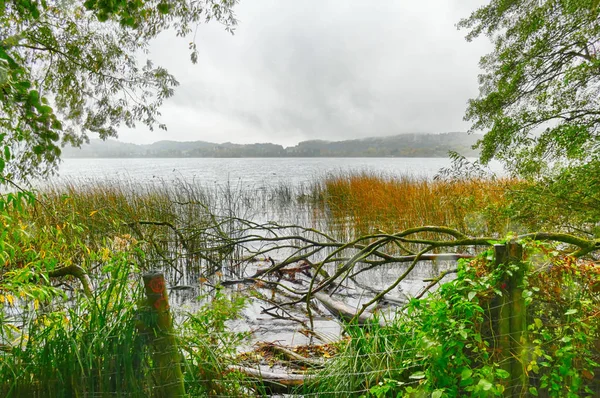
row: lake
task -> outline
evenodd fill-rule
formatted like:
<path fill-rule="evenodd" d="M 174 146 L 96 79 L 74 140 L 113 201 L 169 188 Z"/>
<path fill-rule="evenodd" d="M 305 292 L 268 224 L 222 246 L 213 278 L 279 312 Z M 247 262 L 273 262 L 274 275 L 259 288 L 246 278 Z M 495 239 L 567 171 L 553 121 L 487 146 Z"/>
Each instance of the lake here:
<path fill-rule="evenodd" d="M 305 184 L 330 173 L 366 171 L 388 175 L 409 174 L 431 178 L 442 168 L 450 166 L 450 158 L 159 158 L 155 159 L 143 158 L 129 158 L 125 159 L 65 159 L 59 167 L 59 176 L 50 180 L 57 182 L 71 179 L 82 180 L 132 180 L 138 182 L 168 181 L 177 180 L 194 181 L 202 185 L 221 184 L 228 182 L 245 185 L 267 185 L 283 183 L 290 185 Z"/>

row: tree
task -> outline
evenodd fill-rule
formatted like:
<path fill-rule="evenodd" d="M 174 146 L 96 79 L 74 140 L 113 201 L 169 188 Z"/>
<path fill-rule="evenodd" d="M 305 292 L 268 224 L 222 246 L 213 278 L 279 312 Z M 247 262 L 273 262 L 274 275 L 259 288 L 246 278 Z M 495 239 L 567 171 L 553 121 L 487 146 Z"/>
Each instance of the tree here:
<path fill-rule="evenodd" d="M 494 51 L 480 59 L 484 73 L 479 77 L 480 93 L 478 98 L 470 100 L 465 119 L 472 122 L 472 131 L 484 131 L 485 135 L 479 144 L 482 162 L 487 163 L 493 158 L 503 161 L 511 171 L 524 176 L 539 174 L 550 162 L 562 170 L 598 161 L 600 154 L 600 25 L 598 17 L 598 0 L 493 0 L 459 23 L 459 27 L 469 29 L 467 39 L 471 40 L 481 35 L 487 35 L 492 40 Z"/>
<path fill-rule="evenodd" d="M 167 128 L 158 121 L 160 104 L 171 95 L 178 82 L 168 71 L 149 60 L 141 62 L 147 52 L 150 41 L 164 31 L 171 30 L 178 36 L 185 37 L 200 23 L 215 20 L 223 24 L 231 32 L 237 24 L 232 9 L 237 0 L 143 0 L 125 1 L 89 0 L 85 1 L 21 0 L 0 0 L 0 177 L 25 178 L 43 175 L 55 169 L 60 156 L 60 144 L 79 145 L 87 139 L 89 133 L 96 133 L 102 138 L 116 136 L 118 127 L 124 125 L 133 128 L 138 121 L 150 127 Z M 197 61 L 195 42 L 190 44 L 192 63 Z"/>

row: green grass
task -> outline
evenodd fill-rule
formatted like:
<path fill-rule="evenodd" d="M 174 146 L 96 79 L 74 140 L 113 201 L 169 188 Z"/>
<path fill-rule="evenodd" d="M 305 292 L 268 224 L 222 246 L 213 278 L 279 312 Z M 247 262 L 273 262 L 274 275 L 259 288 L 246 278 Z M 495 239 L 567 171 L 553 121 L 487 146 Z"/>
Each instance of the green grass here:
<path fill-rule="evenodd" d="M 419 369 L 414 367 L 415 342 L 413 337 L 414 333 L 407 324 L 399 321 L 389 323 L 382 328 L 376 318 L 370 325 L 364 326 L 348 325 L 345 330 L 346 335 L 344 339 L 339 342 L 339 351 L 321 372 L 315 374 L 307 385 L 300 392 L 317 393 L 321 396 L 328 397 L 339 397 L 356 396 L 362 394 L 368 394 L 369 390 L 388 380 L 407 380 L 411 372 L 415 372 Z"/>

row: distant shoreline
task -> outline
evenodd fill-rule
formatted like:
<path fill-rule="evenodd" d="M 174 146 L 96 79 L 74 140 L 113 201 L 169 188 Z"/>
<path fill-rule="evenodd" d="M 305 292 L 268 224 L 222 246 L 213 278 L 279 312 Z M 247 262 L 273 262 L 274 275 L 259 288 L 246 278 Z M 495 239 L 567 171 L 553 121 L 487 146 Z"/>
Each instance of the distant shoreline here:
<path fill-rule="evenodd" d="M 62 159 L 115 159 L 329 159 L 362 159 L 366 158 L 375 159 L 444 159 L 449 158 L 449 156 L 441 156 L 438 155 L 434 156 L 219 156 L 221 157 L 215 156 L 104 156 L 100 157 L 90 156 L 63 156 Z M 467 158 L 476 158 L 476 156 L 467 156 Z"/>
<path fill-rule="evenodd" d="M 447 157 L 450 150 L 468 156 L 477 156 L 477 151 L 473 150 L 473 146 L 480 137 L 459 132 L 437 134 L 407 134 L 383 137 L 377 137 L 340 141 L 327 141 L 321 140 L 303 141 L 292 147 L 284 147 L 277 144 L 267 143 L 245 144 L 224 143 L 220 144 L 202 141 L 179 142 L 175 141 L 161 141 L 151 144 L 143 145 L 124 143 L 113 140 L 92 140 L 80 148 L 64 147 L 62 153 L 62 158 L 108 158 L 112 159 L 129 158 L 270 158 L 440 158 Z"/>

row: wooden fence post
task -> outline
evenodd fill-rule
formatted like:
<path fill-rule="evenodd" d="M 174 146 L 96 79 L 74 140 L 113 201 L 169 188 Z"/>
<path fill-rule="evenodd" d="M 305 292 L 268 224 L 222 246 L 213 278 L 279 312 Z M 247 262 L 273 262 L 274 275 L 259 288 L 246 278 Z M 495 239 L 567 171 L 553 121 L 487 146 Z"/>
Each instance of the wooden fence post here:
<path fill-rule="evenodd" d="M 500 298 L 499 309 L 493 314 L 498 316 L 497 322 L 498 328 L 497 338 L 500 361 L 500 367 L 511 374 L 510 349 L 510 300 L 508 290 L 508 284 L 505 280 L 500 288 L 502 295 Z M 495 266 L 498 266 L 507 262 L 507 248 L 505 244 L 494 244 Z"/>
<path fill-rule="evenodd" d="M 505 396 L 520 396 L 527 389 L 528 381 L 527 375 L 524 369 L 527 359 L 527 354 L 525 350 L 527 334 L 526 309 L 525 299 L 523 295 L 523 285 L 526 272 L 526 264 L 522 263 L 523 253 L 522 245 L 510 240 L 506 245 L 494 245 L 495 259 L 495 265 L 515 263 L 520 267 L 506 278 L 501 287 L 502 293 L 498 315 L 498 347 L 500 351 L 500 366 L 509 373 L 509 381 L 506 389 Z"/>
<path fill-rule="evenodd" d="M 169 308 L 168 298 L 164 276 L 160 271 L 150 271 L 143 276 L 149 314 L 146 325 L 151 334 L 150 339 L 152 346 L 153 373 L 156 384 L 153 396 L 158 398 L 185 397 L 185 390 L 181 368 L 181 354 L 178 350 L 174 333 L 172 317 Z"/>

